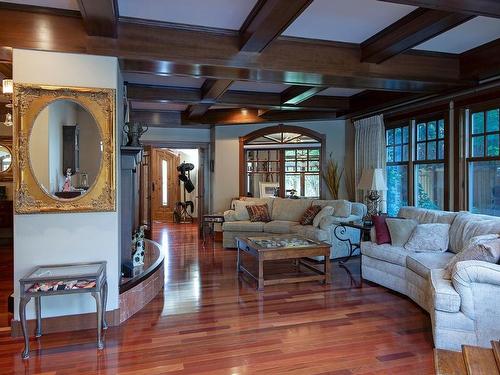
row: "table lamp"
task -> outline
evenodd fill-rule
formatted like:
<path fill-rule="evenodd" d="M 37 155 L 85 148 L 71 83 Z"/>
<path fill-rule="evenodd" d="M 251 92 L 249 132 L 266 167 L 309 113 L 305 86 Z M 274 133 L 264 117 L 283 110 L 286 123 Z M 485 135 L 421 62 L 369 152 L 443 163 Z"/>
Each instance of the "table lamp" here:
<path fill-rule="evenodd" d="M 384 176 L 384 170 L 381 168 L 364 168 L 361 177 L 360 181 L 357 188 L 368 192 L 365 198 L 367 205 L 368 210 L 366 219 L 371 220 L 371 216 L 379 214 L 379 204 L 381 200 L 381 196 L 379 195 L 379 191 L 383 191 L 387 190 L 387 187 Z"/>

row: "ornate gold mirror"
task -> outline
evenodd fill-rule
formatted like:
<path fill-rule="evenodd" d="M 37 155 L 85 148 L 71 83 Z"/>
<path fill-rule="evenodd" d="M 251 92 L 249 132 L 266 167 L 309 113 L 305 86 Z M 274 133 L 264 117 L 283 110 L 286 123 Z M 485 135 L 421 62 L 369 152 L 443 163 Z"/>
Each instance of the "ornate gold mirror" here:
<path fill-rule="evenodd" d="M 12 181 L 12 137 L 0 136 L 0 182 Z"/>
<path fill-rule="evenodd" d="M 14 147 L 16 151 L 14 161 L 15 185 L 15 208 L 17 213 L 32 213 L 62 211 L 72 212 L 95 211 L 115 211 L 115 139 L 114 135 L 115 93 L 113 89 L 98 89 L 15 84 L 14 89 L 15 124 L 14 137 Z"/>

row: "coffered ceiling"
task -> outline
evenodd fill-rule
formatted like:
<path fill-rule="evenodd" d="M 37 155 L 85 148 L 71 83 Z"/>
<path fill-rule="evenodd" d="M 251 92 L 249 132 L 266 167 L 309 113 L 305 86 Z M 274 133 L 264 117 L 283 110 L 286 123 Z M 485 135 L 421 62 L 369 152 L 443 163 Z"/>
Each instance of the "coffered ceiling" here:
<path fill-rule="evenodd" d="M 496 0 L 469 1 L 439 0 L 102 0 L 18 0 L 0 1 L 0 46 L 110 55 L 119 57 L 134 118 L 160 126 L 196 126 L 200 124 L 219 124 L 325 119 L 348 116 L 366 110 L 477 85 L 482 79 L 500 76 L 500 3 Z M 0 74 L 9 75 L 8 58 L 0 59 Z"/>

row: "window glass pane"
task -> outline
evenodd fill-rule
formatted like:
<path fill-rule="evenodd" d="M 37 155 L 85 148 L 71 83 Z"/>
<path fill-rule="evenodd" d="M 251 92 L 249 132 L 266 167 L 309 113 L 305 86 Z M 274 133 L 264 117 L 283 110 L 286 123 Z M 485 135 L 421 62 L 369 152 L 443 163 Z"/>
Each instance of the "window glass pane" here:
<path fill-rule="evenodd" d="M 432 121 L 427 124 L 427 139 L 432 140 L 432 139 L 436 139 L 437 133 L 436 122 L 434 121 Z"/>
<path fill-rule="evenodd" d="M 476 137 L 472 137 L 472 156 L 475 157 L 480 157 L 484 156 L 484 136 L 474 136 Z"/>
<path fill-rule="evenodd" d="M 309 158 L 313 160 L 319 160 L 320 154 L 320 150 L 318 149 L 313 149 L 309 150 Z"/>
<path fill-rule="evenodd" d="M 478 213 L 491 215 L 500 216 L 500 161 L 478 161 L 478 162 L 469 162 L 469 210 L 474 213 Z"/>
<path fill-rule="evenodd" d="M 487 111 L 487 122 L 486 129 L 487 127 L 487 132 L 498 131 L 499 129 L 499 109 L 495 109 L 493 110 Z"/>
<path fill-rule="evenodd" d="M 486 151 L 486 155 L 489 156 L 499 156 L 499 134 L 495 134 L 491 135 L 487 135 L 486 140 L 486 147 L 487 147 Z"/>
<path fill-rule="evenodd" d="M 427 159 L 430 160 L 435 160 L 436 158 L 436 142 L 434 141 L 430 142 L 428 142 L 427 147 Z"/>
<path fill-rule="evenodd" d="M 433 164 L 417 164 L 415 167 L 415 206 L 430 209 L 444 209 L 444 163 L 435 163 Z"/>
<path fill-rule="evenodd" d="M 168 206 L 168 165 L 166 160 L 162 160 L 162 205 L 164 206 Z"/>
<path fill-rule="evenodd" d="M 313 172 L 318 171 L 319 171 L 319 161 L 310 161 L 309 164 L 309 171 Z"/>
<path fill-rule="evenodd" d="M 394 156 L 395 162 L 401 162 L 402 152 L 401 146 L 395 146 L 394 149 Z"/>
<path fill-rule="evenodd" d="M 482 112 L 472 113 L 472 134 L 476 134 L 483 133 L 484 131 L 484 113 Z"/>
<path fill-rule="evenodd" d="M 417 146 L 417 160 L 425 160 L 426 154 L 426 143 L 418 143 Z"/>
<path fill-rule="evenodd" d="M 398 128 L 394 129 L 394 143 L 397 144 L 397 145 L 402 143 L 401 130 L 401 128 Z"/>
<path fill-rule="evenodd" d="M 444 138 L 445 129 L 444 128 L 444 120 L 442 119 L 438 121 L 438 138 Z"/>
<path fill-rule="evenodd" d="M 387 193 L 387 212 L 389 216 L 397 216 L 400 207 L 408 205 L 408 170 L 407 166 L 402 165 L 398 166 L 387 166 L 387 184 L 388 188 Z"/>
<path fill-rule="evenodd" d="M 285 158 L 288 159 L 295 159 L 295 150 L 285 150 Z"/>
<path fill-rule="evenodd" d="M 444 159 L 444 141 L 439 141 L 438 144 L 438 159 Z"/>
<path fill-rule="evenodd" d="M 285 169 L 287 172 L 292 171 L 292 172 L 296 171 L 296 168 L 295 161 L 285 161 Z"/>
<path fill-rule="evenodd" d="M 386 131 L 386 139 L 387 145 L 393 145 L 394 143 L 394 130 L 392 129 Z"/>
<path fill-rule="evenodd" d="M 303 149 L 299 150 L 296 150 L 298 160 L 299 159 L 306 159 L 307 157 L 307 151 L 309 150 Z"/>
<path fill-rule="evenodd" d="M 409 151 L 408 145 L 404 145 L 403 147 L 402 156 L 402 161 L 408 161 L 409 154 L 408 153 L 408 149 Z"/>
<path fill-rule="evenodd" d="M 258 160 L 263 160 L 265 161 L 269 159 L 269 152 L 266 150 L 258 150 L 257 153 Z"/>
<path fill-rule="evenodd" d="M 318 174 L 307 174 L 306 173 L 304 182 L 305 186 L 305 188 L 304 186 L 305 192 L 304 196 L 307 197 L 319 197 L 319 193 L 320 179 Z"/>
<path fill-rule="evenodd" d="M 408 143 L 409 141 L 409 137 L 408 126 L 404 126 L 406 127 L 403 127 L 402 133 L 403 143 Z"/>
<path fill-rule="evenodd" d="M 247 162 L 247 170 L 248 172 L 252 172 L 253 170 L 253 163 L 251 162 Z"/>
<path fill-rule="evenodd" d="M 394 147 L 390 146 L 388 147 L 387 148 L 387 162 L 394 162 Z"/>
<path fill-rule="evenodd" d="M 417 141 L 422 141 L 426 139 L 426 124 L 424 123 L 419 123 L 417 126 Z"/>
<path fill-rule="evenodd" d="M 297 163 L 297 170 L 300 171 L 306 171 L 307 169 L 307 160 L 298 160 Z"/>
<path fill-rule="evenodd" d="M 302 196 L 300 180 L 300 174 L 287 174 L 289 173 L 285 174 L 285 187 L 286 195 L 290 195 L 290 190 L 294 189 L 296 191 L 296 195 L 301 196 Z"/>

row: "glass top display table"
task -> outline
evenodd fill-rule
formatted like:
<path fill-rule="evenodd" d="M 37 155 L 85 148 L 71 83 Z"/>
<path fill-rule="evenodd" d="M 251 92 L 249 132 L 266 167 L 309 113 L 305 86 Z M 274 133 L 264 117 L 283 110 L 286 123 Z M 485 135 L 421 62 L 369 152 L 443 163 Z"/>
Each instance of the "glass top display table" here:
<path fill-rule="evenodd" d="M 36 327 L 35 336 L 39 338 L 42 334 L 41 319 L 41 297 L 67 294 L 90 293 L 96 299 L 97 331 L 97 345 L 98 349 L 103 349 L 102 330 L 107 328 L 105 318 L 107 295 L 106 262 L 96 262 L 94 263 L 86 263 L 55 265 L 38 266 L 24 277 L 19 280 L 20 284 L 20 295 L 19 310 L 21 325 L 24 337 L 25 345 L 22 355 L 23 360 L 29 358 L 29 334 L 27 330 L 26 311 L 26 306 L 33 297 L 35 301 L 36 319 Z"/>

